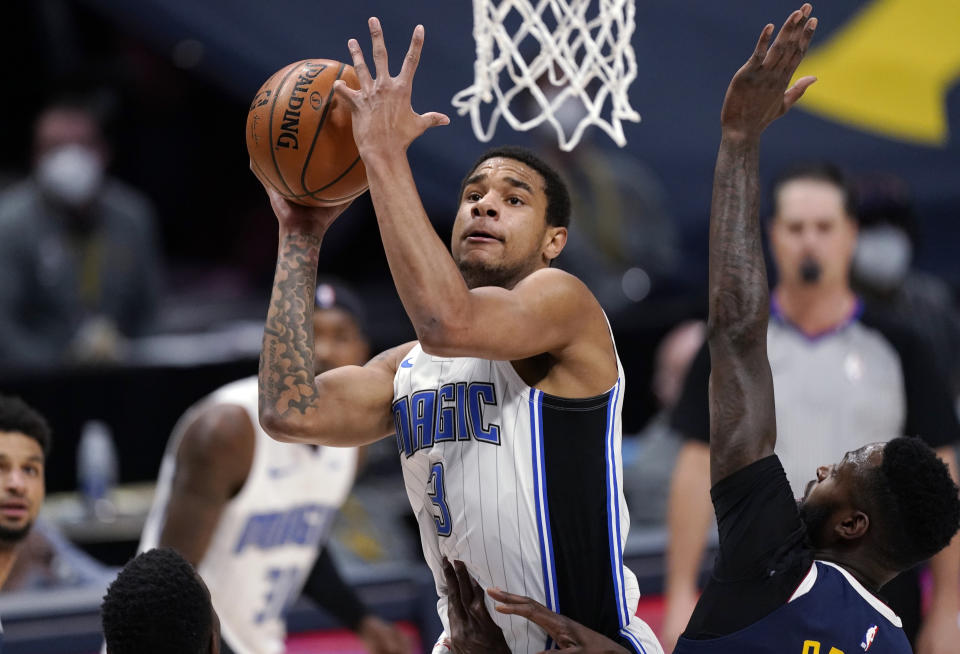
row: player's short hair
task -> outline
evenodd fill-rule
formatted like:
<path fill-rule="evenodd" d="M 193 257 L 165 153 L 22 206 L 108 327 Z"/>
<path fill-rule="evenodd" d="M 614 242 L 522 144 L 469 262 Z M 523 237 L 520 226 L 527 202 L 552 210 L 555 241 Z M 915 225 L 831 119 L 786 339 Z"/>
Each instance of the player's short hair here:
<path fill-rule="evenodd" d="M 868 509 L 872 524 L 880 530 L 880 553 L 888 563 L 902 571 L 931 557 L 947 545 L 960 527 L 960 497 L 946 465 L 924 441 L 913 437 L 900 437 L 890 441 L 884 446 L 882 464 L 869 470 L 860 493 Z"/>
<path fill-rule="evenodd" d="M 846 214 L 851 220 L 856 220 L 857 216 L 858 201 L 855 186 L 838 166 L 829 162 L 811 162 L 796 165 L 789 168 L 776 177 L 771 187 L 770 199 L 774 217 L 778 212 L 778 199 L 780 189 L 789 182 L 800 180 L 810 180 L 824 182 L 834 186 L 840 190 L 843 196 L 843 206 Z"/>
<path fill-rule="evenodd" d="M 558 172 L 551 166 L 530 150 L 517 146 L 507 146 L 491 147 L 475 161 L 461 183 L 459 195 L 461 201 L 467 181 L 483 162 L 496 157 L 513 159 L 530 167 L 540 174 L 545 182 L 545 192 L 547 199 L 547 205 L 545 217 L 548 225 L 558 227 L 568 227 L 570 222 L 571 204 L 568 188 Z"/>
<path fill-rule="evenodd" d="M 19 397 L 0 394 L 0 431 L 21 433 L 37 441 L 43 450 L 44 457 L 48 456 L 52 443 L 51 430 L 45 418 L 37 411 L 30 406 Z"/>
<path fill-rule="evenodd" d="M 208 593 L 191 565 L 172 548 L 160 548 L 143 552 L 128 562 L 108 588 L 101 607 L 103 630 L 108 654 L 205 654 L 211 640 L 213 625 L 212 609 Z"/>

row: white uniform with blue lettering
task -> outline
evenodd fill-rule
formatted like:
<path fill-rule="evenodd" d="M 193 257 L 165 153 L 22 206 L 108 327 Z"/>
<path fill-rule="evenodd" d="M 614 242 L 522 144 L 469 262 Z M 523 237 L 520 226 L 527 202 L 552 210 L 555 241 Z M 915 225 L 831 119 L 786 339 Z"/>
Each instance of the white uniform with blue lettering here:
<path fill-rule="evenodd" d="M 201 403 L 239 404 L 248 411 L 257 437 L 252 466 L 244 487 L 225 507 L 208 549 L 197 569 L 208 587 L 220 619 L 223 639 L 238 654 L 276 654 L 284 651 L 285 627 L 282 609 L 298 597 L 307 576 L 329 534 L 334 517 L 350 491 L 357 470 L 357 449 L 320 447 L 275 442 L 260 428 L 257 416 L 258 389 L 256 376 L 226 385 Z M 141 538 L 140 552 L 156 547 L 168 502 L 183 422 L 191 418 L 189 412 L 175 431 L 164 456 L 154 501 Z"/>
<path fill-rule="evenodd" d="M 618 359 L 619 380 L 608 393 L 592 398 L 574 400 L 552 397 L 525 384 L 509 362 L 469 358 L 444 358 L 428 355 L 417 344 L 399 366 L 394 383 L 394 417 L 406 491 L 419 525 L 425 558 L 434 576 L 439 597 L 438 611 L 445 629 L 433 651 L 446 652 L 449 626 L 441 557 L 462 560 L 484 589 L 494 586 L 530 597 L 616 640 L 637 652 L 654 654 L 662 651 L 650 628 L 634 616 L 640 594 L 634 574 L 622 564 L 622 551 L 630 524 L 620 483 L 622 477 L 620 413 L 624 378 Z M 492 599 L 485 597 L 490 615 L 503 631 L 512 653 L 536 653 L 553 645 L 544 631 L 526 619 L 495 613 Z"/>

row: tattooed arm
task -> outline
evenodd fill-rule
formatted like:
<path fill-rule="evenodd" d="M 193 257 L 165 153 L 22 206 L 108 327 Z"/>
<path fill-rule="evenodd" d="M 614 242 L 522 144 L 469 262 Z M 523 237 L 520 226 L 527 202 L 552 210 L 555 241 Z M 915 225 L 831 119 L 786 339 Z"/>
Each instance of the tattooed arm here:
<path fill-rule="evenodd" d="M 315 377 L 314 370 L 312 319 L 319 251 L 323 235 L 345 206 L 326 208 L 307 208 L 291 204 L 268 187 L 267 191 L 280 225 L 280 245 L 272 295 L 264 332 L 259 371 L 259 420 L 264 429 L 277 440 L 339 446 L 354 446 L 373 442 L 393 432 L 392 404 L 393 380 L 399 361 L 413 347 L 411 343 L 386 351 L 363 366 L 347 366 L 331 370 Z"/>
<path fill-rule="evenodd" d="M 761 243 L 758 172 L 760 135 L 771 122 L 784 114 L 816 79 L 807 76 L 788 89 L 789 82 L 813 36 L 817 20 L 810 17 L 811 6 L 806 4 L 790 15 L 771 46 L 772 24 L 765 26 L 752 56 L 730 81 L 721 113 L 722 135 L 715 171 L 710 223 L 709 266 L 709 344 L 712 368 L 709 391 L 711 475 L 712 485 L 757 460 L 773 453 L 776 437 L 773 383 L 766 351 L 766 336 L 769 313 L 769 291 Z"/>

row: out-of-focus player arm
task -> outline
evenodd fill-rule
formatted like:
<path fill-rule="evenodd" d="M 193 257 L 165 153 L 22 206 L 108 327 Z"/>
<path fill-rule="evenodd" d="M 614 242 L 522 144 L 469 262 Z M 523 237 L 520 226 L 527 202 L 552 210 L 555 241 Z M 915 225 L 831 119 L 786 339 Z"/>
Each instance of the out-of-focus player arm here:
<path fill-rule="evenodd" d="M 510 290 L 495 288 L 468 289 L 451 256 L 433 228 L 422 205 L 406 155 L 408 145 L 430 127 L 448 123 L 447 117 L 436 113 L 417 115 L 410 106 L 412 82 L 423 43 L 422 27 L 417 27 L 399 76 L 390 77 L 382 31 L 376 18 L 369 23 L 377 79 L 372 77 L 356 39 L 348 43 L 361 86 L 356 92 L 337 82 L 336 90 L 351 109 L 355 140 L 366 167 L 370 189 L 389 265 L 400 297 L 425 350 L 443 356 L 473 356 L 497 360 L 519 360 L 546 352 L 562 355 L 575 340 L 586 332 L 612 354 L 606 324 L 599 305 L 581 281 L 559 270 L 539 270 Z M 558 253 L 566 233 L 557 241 Z"/>
<path fill-rule="evenodd" d="M 345 626 L 358 634 L 372 654 L 409 654 L 411 647 L 409 640 L 394 626 L 371 613 L 357 595 L 353 588 L 343 580 L 328 548 L 324 548 L 318 557 L 304 585 L 302 594 L 310 598 L 336 618 Z"/>
<path fill-rule="evenodd" d="M 713 511 L 710 499 L 710 456 L 708 443 L 687 439 L 679 453 L 671 480 L 667 517 L 668 539 L 666 555 L 666 610 L 660 636 L 665 651 L 670 652 L 685 629 L 698 599 L 698 575 L 702 561 Z"/>
<path fill-rule="evenodd" d="M 955 535 L 949 545 L 932 558 L 930 563 L 933 588 L 930 609 L 924 619 L 917 637 L 916 648 L 917 654 L 946 654 L 955 650 L 960 632 L 958 628 L 958 612 L 960 612 L 960 590 L 957 583 L 960 578 L 960 535 Z M 959 479 L 956 452 L 953 446 L 937 447 L 937 454 L 946 463 L 955 482 Z"/>
<path fill-rule="evenodd" d="M 255 434 L 248 412 L 240 406 L 225 404 L 210 404 L 197 409 L 185 428 L 175 456 L 176 466 L 169 500 L 160 533 L 158 546 L 174 548 L 194 566 L 198 565 L 206 552 L 225 505 L 243 487 L 252 464 L 255 445 Z"/>
<path fill-rule="evenodd" d="M 400 360 L 412 347 L 412 343 L 386 351 L 363 366 L 345 366 L 314 376 L 314 365 L 312 317 L 320 246 L 325 232 L 347 206 L 310 208 L 292 204 L 270 188 L 265 188 L 279 223 L 279 248 L 273 288 L 264 333 L 259 372 L 259 421 L 268 434 L 278 440 L 336 446 L 358 446 L 378 440 L 393 432 L 392 401 L 394 376 Z"/>
<path fill-rule="evenodd" d="M 769 311 L 769 290 L 762 250 L 759 217 L 759 140 L 764 129 L 793 105 L 815 78 L 805 77 L 788 89 L 790 78 L 803 57 L 816 28 L 816 19 L 806 21 L 812 7 L 807 4 L 791 14 L 771 46 L 772 24 L 764 27 L 752 56 L 734 76 L 728 88 L 721 113 L 722 136 L 715 171 L 711 209 L 709 246 L 708 335 L 712 368 L 710 386 L 710 424 L 711 479 L 712 485 L 751 463 L 773 453 L 776 437 L 773 384 L 765 347 Z"/>

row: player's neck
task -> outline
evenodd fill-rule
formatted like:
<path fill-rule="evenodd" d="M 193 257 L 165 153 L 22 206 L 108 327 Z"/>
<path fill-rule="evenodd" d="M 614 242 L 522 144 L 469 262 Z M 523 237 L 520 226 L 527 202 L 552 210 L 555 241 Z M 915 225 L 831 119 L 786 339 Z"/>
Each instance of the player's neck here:
<path fill-rule="evenodd" d="M 779 311 L 785 319 L 806 334 L 813 335 L 824 333 L 843 325 L 852 316 L 857 304 L 856 296 L 847 285 L 838 285 L 832 288 L 812 287 L 805 285 L 780 285 L 774 291 L 774 300 Z"/>
<path fill-rule="evenodd" d="M 889 570 L 875 561 L 876 557 L 872 557 L 861 552 L 838 552 L 831 549 L 824 549 L 813 552 L 815 559 L 829 562 L 840 566 L 872 593 L 877 594 L 880 588 L 895 577 L 896 573 Z"/>

